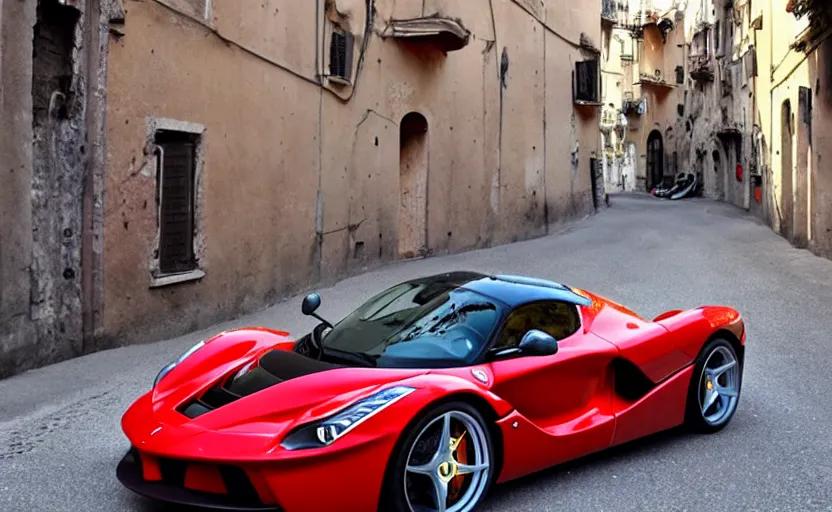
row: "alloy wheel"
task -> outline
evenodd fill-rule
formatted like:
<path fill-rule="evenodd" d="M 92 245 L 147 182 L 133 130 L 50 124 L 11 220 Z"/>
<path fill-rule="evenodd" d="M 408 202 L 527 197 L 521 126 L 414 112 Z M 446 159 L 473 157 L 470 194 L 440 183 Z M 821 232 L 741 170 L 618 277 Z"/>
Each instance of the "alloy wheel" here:
<path fill-rule="evenodd" d="M 740 380 L 739 375 L 739 364 L 733 353 L 724 346 L 717 346 L 707 357 L 700 377 L 699 388 L 699 406 L 702 417 L 709 425 L 716 426 L 721 424 L 728 420 L 736 409 L 738 401 Z"/>
<path fill-rule="evenodd" d="M 404 478 L 404 492 L 410 512 L 470 512 L 479 503 L 487 489 L 492 468 L 489 454 L 488 439 L 483 426 L 472 416 L 460 410 L 452 410 L 439 415 L 424 427 L 416 437 L 407 455 Z"/>

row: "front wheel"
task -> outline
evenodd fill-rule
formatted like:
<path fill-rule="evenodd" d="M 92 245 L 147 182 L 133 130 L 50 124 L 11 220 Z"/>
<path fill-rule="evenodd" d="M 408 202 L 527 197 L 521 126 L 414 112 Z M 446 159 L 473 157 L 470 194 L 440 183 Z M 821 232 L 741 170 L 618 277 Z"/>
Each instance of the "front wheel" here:
<path fill-rule="evenodd" d="M 451 402 L 431 409 L 408 429 L 398 444 L 389 464 L 380 510 L 394 512 L 471 512 L 482 502 L 493 480 L 494 466 L 494 454 L 491 435 L 483 417 L 475 408 L 463 402 Z"/>
<path fill-rule="evenodd" d="M 716 338 L 708 343 L 697 358 L 689 389 L 687 400 L 686 423 L 694 430 L 706 433 L 712 433 L 723 429 L 732 419 L 738 405 L 742 381 L 742 365 L 732 345 L 726 339 Z"/>

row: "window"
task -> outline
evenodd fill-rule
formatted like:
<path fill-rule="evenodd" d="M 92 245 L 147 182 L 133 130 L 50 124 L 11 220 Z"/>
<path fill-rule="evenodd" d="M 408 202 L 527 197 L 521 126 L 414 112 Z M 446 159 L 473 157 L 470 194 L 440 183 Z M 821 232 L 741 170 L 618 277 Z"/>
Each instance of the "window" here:
<path fill-rule="evenodd" d="M 566 339 L 576 332 L 581 326 L 579 314 L 575 306 L 567 303 L 559 302 L 544 302 L 522 306 L 512 312 L 503 326 L 493 349 L 500 350 L 517 347 L 525 334 L 534 329 L 541 330 L 549 334 L 559 341 Z"/>
<path fill-rule="evenodd" d="M 202 149 L 204 126 L 174 120 L 154 119 L 151 122 L 155 151 L 157 224 L 157 241 L 151 261 L 152 288 L 201 278 L 205 275 L 199 268 L 200 256 L 196 241 L 200 228 L 200 215 L 198 187 L 200 182 Z"/>
<path fill-rule="evenodd" d="M 341 32 L 336 30 L 332 32 L 332 38 L 330 44 L 329 80 L 337 82 L 349 83 L 351 79 L 352 67 L 353 43 L 353 35 L 349 32 Z"/>
<path fill-rule="evenodd" d="M 722 31 L 721 24 L 720 20 L 717 20 L 715 26 L 715 50 L 717 54 L 719 54 L 721 46 Z"/>
<path fill-rule="evenodd" d="M 155 141 L 159 149 L 158 158 L 157 192 L 159 208 L 159 228 L 160 232 L 159 253 L 159 269 L 161 274 L 173 274 L 195 270 L 194 245 L 194 189 L 196 142 L 192 134 L 177 132 L 159 131 L 156 135 Z"/>
<path fill-rule="evenodd" d="M 684 84 L 685 71 L 683 65 L 682 67 L 681 65 L 676 67 L 675 72 L 676 70 L 676 83 L 679 84 Z"/>
<path fill-rule="evenodd" d="M 599 63 L 598 59 L 590 59 L 592 60 L 581 61 L 576 63 L 575 80 L 575 100 L 581 102 L 596 103 L 600 101 Z"/>

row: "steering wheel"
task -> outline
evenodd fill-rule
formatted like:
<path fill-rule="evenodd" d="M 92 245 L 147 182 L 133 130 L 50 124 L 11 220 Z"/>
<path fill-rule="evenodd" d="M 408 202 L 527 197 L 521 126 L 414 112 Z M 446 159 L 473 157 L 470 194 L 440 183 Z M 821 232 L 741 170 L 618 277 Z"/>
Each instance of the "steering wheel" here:
<path fill-rule="evenodd" d="M 327 324 L 321 323 L 315 327 L 310 334 L 310 343 L 314 346 L 317 353 L 316 360 L 321 360 L 324 351 L 322 347 L 323 332 L 327 329 Z"/>

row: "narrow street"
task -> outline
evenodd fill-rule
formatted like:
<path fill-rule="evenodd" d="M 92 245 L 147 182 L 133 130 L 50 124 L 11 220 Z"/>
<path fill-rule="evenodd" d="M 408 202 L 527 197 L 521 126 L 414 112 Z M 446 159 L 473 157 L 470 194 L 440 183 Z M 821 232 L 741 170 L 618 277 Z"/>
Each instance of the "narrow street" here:
<path fill-rule="evenodd" d="M 695 436 L 672 431 L 493 489 L 484 511 L 625 511 L 832 510 L 832 444 L 828 430 L 832 420 L 832 396 L 829 376 L 832 323 L 832 262 L 794 248 L 757 220 L 732 206 L 703 199 L 661 201 L 645 195 L 611 196 L 612 207 L 542 239 L 463 254 L 395 264 L 344 281 L 322 292 L 321 315 L 337 319 L 376 291 L 403 279 L 455 269 L 528 274 L 583 287 L 623 303 L 649 319 L 665 310 L 721 303 L 738 308 L 747 320 L 748 346 L 743 393 L 735 419 L 725 431 L 712 436 Z M 298 336 L 314 325 L 300 313 L 299 296 L 260 313 L 173 340 L 116 349 L 68 361 L 0 381 L 0 510 L 11 512 L 163 511 L 123 489 L 115 477 L 115 467 L 128 444 L 120 429 L 120 416 L 129 403 L 150 387 L 158 370 L 200 339 L 226 328 L 255 324 L 284 328 Z"/>

